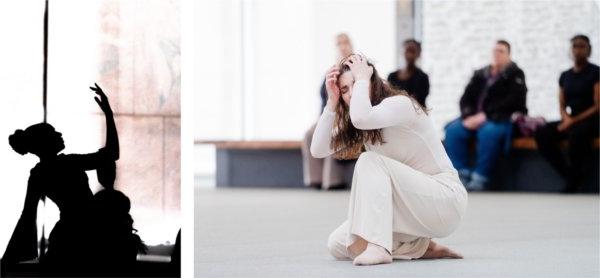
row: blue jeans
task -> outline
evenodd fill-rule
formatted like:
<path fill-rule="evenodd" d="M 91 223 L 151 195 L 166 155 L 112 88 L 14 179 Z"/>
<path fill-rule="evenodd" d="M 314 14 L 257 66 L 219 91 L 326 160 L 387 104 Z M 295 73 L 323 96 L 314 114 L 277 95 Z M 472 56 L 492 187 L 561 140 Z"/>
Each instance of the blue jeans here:
<path fill-rule="evenodd" d="M 512 123 L 509 121 L 486 121 L 478 130 L 470 130 L 465 128 L 462 124 L 462 119 L 459 118 L 453 121 L 446 126 L 445 147 L 454 167 L 460 172 L 472 172 L 484 177 L 489 178 L 493 169 L 495 162 L 505 148 L 505 144 L 510 143 L 510 139 L 512 131 Z M 477 156 L 475 166 L 472 170 L 469 164 L 469 142 L 476 137 L 476 154 Z"/>

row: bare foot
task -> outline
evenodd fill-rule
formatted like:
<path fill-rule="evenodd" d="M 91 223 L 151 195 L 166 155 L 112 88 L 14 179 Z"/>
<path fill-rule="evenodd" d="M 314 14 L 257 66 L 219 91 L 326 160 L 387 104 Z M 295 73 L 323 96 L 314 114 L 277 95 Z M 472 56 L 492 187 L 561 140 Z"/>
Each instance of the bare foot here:
<path fill-rule="evenodd" d="M 446 258 L 461 259 L 464 257 L 461 255 L 453 251 L 447 247 L 442 245 L 438 244 L 431 240 L 427 249 L 427 250 L 421 258 L 422 259 L 429 259 Z"/>
<path fill-rule="evenodd" d="M 384 264 L 388 264 L 392 262 L 392 258 L 389 252 L 384 248 L 378 245 L 373 244 L 368 242 L 366 249 L 358 256 L 354 259 L 353 264 L 356 265 L 369 265 Z"/>

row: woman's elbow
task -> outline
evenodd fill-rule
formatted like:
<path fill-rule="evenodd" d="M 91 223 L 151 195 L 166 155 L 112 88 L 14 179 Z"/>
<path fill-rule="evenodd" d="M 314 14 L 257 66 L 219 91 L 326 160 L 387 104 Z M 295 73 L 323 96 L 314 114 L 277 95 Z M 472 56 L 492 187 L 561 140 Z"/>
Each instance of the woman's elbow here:
<path fill-rule="evenodd" d="M 352 117 L 351 115 L 350 119 L 353 126 L 358 129 L 365 130 L 365 129 L 369 129 L 364 118 L 365 117 Z"/>
<path fill-rule="evenodd" d="M 349 117 L 352 124 L 355 128 L 360 129 L 365 129 L 365 125 L 366 119 L 368 116 L 368 114 L 363 113 L 359 113 L 359 112 L 353 109 L 350 109 L 349 113 Z"/>
<path fill-rule="evenodd" d="M 115 161 L 117 161 L 119 158 L 119 154 L 120 153 L 108 150 L 104 153 L 104 159 Z"/>
<path fill-rule="evenodd" d="M 324 151 L 317 147 L 317 144 L 311 144 L 310 150 L 310 154 L 315 158 L 324 158 L 328 156 L 328 153 Z"/>

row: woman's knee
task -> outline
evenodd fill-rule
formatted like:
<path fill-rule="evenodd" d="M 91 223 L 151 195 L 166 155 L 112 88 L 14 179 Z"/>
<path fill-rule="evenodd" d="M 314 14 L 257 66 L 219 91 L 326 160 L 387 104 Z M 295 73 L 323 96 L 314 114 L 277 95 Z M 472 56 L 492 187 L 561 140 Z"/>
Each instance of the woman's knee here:
<path fill-rule="evenodd" d="M 495 145 L 504 140 L 505 140 L 511 126 L 498 124 L 486 123 L 480 128 L 477 132 L 478 145 L 483 144 L 491 145 Z"/>
<path fill-rule="evenodd" d="M 347 253 L 345 246 L 342 246 L 339 242 L 335 241 L 330 238 L 328 242 L 328 249 L 330 254 L 335 258 L 339 260 L 348 259 L 346 255 L 346 251 Z"/>
<path fill-rule="evenodd" d="M 370 151 L 366 151 L 366 152 L 361 153 L 356 162 L 354 172 L 355 170 L 355 174 L 369 169 L 378 168 L 381 161 L 381 159 L 380 155 L 375 152 Z"/>
<path fill-rule="evenodd" d="M 346 238 L 346 234 L 344 233 L 342 229 L 344 225 L 342 225 L 330 234 L 328 239 L 327 246 L 330 254 L 335 258 L 339 260 L 349 259 L 345 243 Z"/>
<path fill-rule="evenodd" d="M 359 155 L 357 162 L 357 164 L 370 163 L 374 162 L 378 160 L 380 155 L 375 152 L 371 151 L 365 151 Z"/>
<path fill-rule="evenodd" d="M 467 138 L 469 133 L 463 125 L 462 123 L 462 119 L 458 119 L 449 123 L 445 128 L 446 138 L 452 140 L 452 139 Z"/>

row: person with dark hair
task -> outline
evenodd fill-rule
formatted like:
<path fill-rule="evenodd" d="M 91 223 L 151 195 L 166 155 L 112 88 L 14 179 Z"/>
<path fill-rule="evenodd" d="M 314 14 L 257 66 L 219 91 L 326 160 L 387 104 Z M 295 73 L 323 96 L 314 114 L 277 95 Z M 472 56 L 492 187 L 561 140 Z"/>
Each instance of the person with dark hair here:
<path fill-rule="evenodd" d="M 61 133 L 57 132 L 50 124 L 44 123 L 35 124 L 23 130 L 17 130 L 9 138 L 9 144 L 18 153 L 22 155 L 29 153 L 36 155 L 40 160 L 30 173 L 23 211 L 3 256 L 3 265 L 12 264 L 38 257 L 37 243 L 36 216 L 38 204 L 41 198 L 47 197 L 57 205 L 60 211 L 60 218 L 50 233 L 47 252 L 42 258 L 41 262 L 45 270 L 53 275 L 76 275 L 85 273 L 89 262 L 86 256 L 81 256 L 90 246 L 89 234 L 91 225 L 91 208 L 93 197 L 85 171 L 99 168 L 104 161 L 119 160 L 119 145 L 117 132 L 112 112 L 107 97 L 99 86 L 95 84 L 91 89 L 97 94 L 95 100 L 105 115 L 106 123 L 106 145 L 95 153 L 85 154 L 60 154 L 65 147 Z M 39 250 L 43 254 L 45 250 Z"/>
<path fill-rule="evenodd" d="M 428 75 L 419 68 L 416 64 L 417 60 L 420 58 L 421 52 L 421 43 L 413 39 L 404 40 L 404 58 L 406 62 L 405 68 L 396 71 L 389 74 L 387 78 L 388 81 L 391 86 L 399 90 L 403 90 L 407 92 L 417 100 L 422 106 L 426 107 L 426 99 L 429 93 L 429 89 L 430 87 Z"/>
<path fill-rule="evenodd" d="M 354 265 L 369 265 L 391 263 L 393 259 L 444 258 L 463 258 L 459 254 L 435 242 L 431 239 L 449 236 L 458 226 L 467 208 L 467 192 L 460 182 L 457 171 L 453 167 L 435 130 L 434 124 L 425 108 L 406 92 L 394 89 L 381 78 L 373 65 L 360 55 L 352 55 L 341 61 L 339 65 L 332 67 L 327 76 L 328 101 L 315 130 L 310 151 L 313 156 L 321 158 L 333 156 L 343 159 L 358 157 L 353 176 L 347 220 L 331 233 L 328 240 L 328 248 L 331 255 L 340 260 L 353 259 Z"/>
<path fill-rule="evenodd" d="M 311 157 L 310 152 L 311 141 L 316 126 L 314 123 L 306 132 L 302 141 L 301 147 L 303 162 L 303 178 L 305 186 L 320 189 L 340 189 L 346 186 L 344 178 L 345 169 L 352 164 L 347 161 L 341 161 L 330 157 L 322 159 Z M 336 47 L 338 54 L 338 60 L 350 55 L 353 51 L 352 43 L 348 34 L 344 33 L 340 33 L 335 37 L 336 41 Z M 321 105 L 321 112 L 324 109 L 327 101 L 327 94 L 325 81 L 324 79 L 320 89 Z"/>
<path fill-rule="evenodd" d="M 481 190 L 485 189 L 497 158 L 501 155 L 502 151 L 510 146 L 512 130 L 511 115 L 517 112 L 527 115 L 526 100 L 527 88 L 525 82 L 525 74 L 511 59 L 511 48 L 509 43 L 503 40 L 498 40 L 493 50 L 493 63 L 475 72 L 469 82 L 460 101 L 460 118 L 449 123 L 446 127 L 445 146 L 454 166 L 458 170 L 462 182 L 468 190 Z M 469 146 L 473 139 L 476 139 L 476 161 L 473 169 L 469 164 Z"/>
<path fill-rule="evenodd" d="M 560 121 L 551 122 L 535 131 L 535 139 L 540 153 L 566 181 L 565 193 L 573 193 L 580 190 L 583 164 L 592 147 L 591 141 L 599 136 L 600 87 L 599 83 L 600 71 L 598 66 L 588 61 L 591 54 L 591 46 L 589 38 L 584 35 L 576 35 L 571 40 L 571 56 L 574 62 L 573 67 L 563 72 L 559 79 L 559 106 L 561 117 Z M 561 151 L 560 142 L 566 139 L 568 143 L 568 160 L 566 160 Z"/>

